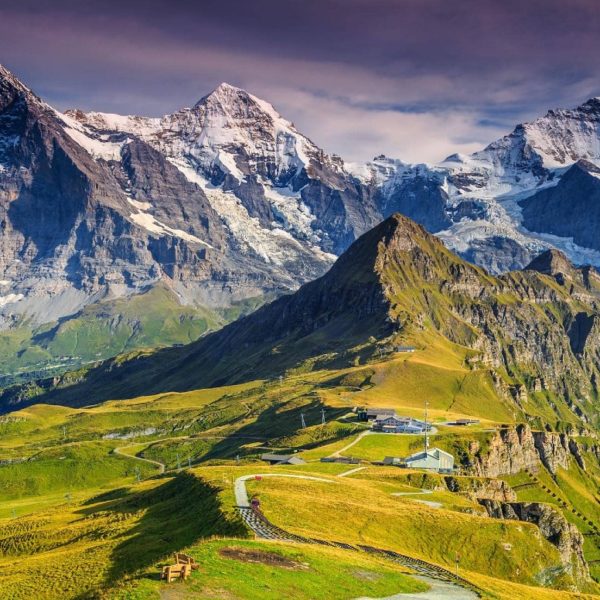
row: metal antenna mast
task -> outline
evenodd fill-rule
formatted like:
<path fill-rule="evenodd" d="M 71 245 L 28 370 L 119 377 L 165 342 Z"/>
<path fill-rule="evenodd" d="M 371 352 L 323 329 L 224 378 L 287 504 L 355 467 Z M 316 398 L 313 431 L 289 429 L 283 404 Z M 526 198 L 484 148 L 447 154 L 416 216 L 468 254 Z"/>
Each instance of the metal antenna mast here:
<path fill-rule="evenodd" d="M 301 413 L 300 418 L 301 416 L 301 426 L 302 428 L 306 428 L 306 424 L 304 416 L 304 413 Z"/>
<path fill-rule="evenodd" d="M 428 425 L 428 402 L 426 399 L 425 404 L 425 450 L 427 453 L 429 446 Z"/>

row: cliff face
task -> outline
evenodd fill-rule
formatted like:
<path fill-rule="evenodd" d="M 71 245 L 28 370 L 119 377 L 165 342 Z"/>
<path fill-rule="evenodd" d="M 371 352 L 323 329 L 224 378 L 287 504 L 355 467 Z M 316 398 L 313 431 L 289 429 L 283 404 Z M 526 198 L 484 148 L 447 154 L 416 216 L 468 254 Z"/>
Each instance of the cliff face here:
<path fill-rule="evenodd" d="M 505 481 L 498 479 L 469 479 L 459 478 L 452 476 L 448 476 L 443 479 L 447 490 L 454 493 L 461 493 L 474 500 L 481 500 L 485 499 L 500 502 L 513 502 L 517 500 L 517 496 L 513 489 Z"/>
<path fill-rule="evenodd" d="M 583 160 L 576 163 L 566 172 L 557 185 L 538 192 L 519 203 L 523 209 L 523 226 L 532 231 L 572 238 L 576 244 L 599 250 L 600 240 L 597 234 L 597 224 L 600 217 L 600 169 L 593 163 Z"/>
<path fill-rule="evenodd" d="M 566 571 L 573 576 L 576 582 L 589 581 L 590 577 L 588 566 L 583 554 L 583 537 L 576 527 L 568 522 L 560 512 L 550 506 L 540 503 L 514 502 L 506 503 L 487 499 L 483 499 L 479 502 L 484 506 L 491 517 L 499 519 L 509 519 L 532 523 L 538 527 L 542 536 L 555 546 L 558 550 L 561 558 L 561 562 Z"/>
<path fill-rule="evenodd" d="M 478 442 L 471 443 L 469 450 L 471 465 L 470 470 L 477 476 L 494 478 L 499 476 L 515 474 L 525 470 L 536 472 L 543 466 L 552 474 L 556 474 L 558 467 L 568 469 L 572 457 L 581 466 L 585 466 L 577 442 L 565 434 L 544 432 L 533 432 L 528 425 L 519 425 L 515 427 L 501 429 L 496 432 L 489 443 L 489 447 L 483 452 Z"/>

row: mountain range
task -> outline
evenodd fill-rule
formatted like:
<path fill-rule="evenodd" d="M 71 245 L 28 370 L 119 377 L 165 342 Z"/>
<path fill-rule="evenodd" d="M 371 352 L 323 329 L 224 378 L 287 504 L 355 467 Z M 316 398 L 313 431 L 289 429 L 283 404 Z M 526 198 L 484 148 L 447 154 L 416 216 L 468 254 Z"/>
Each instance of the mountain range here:
<path fill-rule="evenodd" d="M 593 99 L 573 110 L 554 110 L 470 156 L 453 155 L 436 166 L 408 164 L 381 156 L 366 165 L 351 164 L 324 152 L 265 101 L 225 83 L 191 107 L 160 118 L 127 116 L 72 110 L 61 113 L 50 107 L 9 71 L 0 66 L 0 324 L 12 349 L 32 368 L 47 368 L 52 358 L 76 355 L 79 363 L 142 347 L 187 341 L 220 325 L 268 298 L 289 292 L 326 272 L 338 257 L 361 235 L 397 211 L 413 218 L 463 257 L 495 274 L 523 267 L 548 248 L 560 248 L 574 264 L 600 265 L 598 197 L 600 193 L 600 99 Z M 149 324 L 125 315 L 121 304 L 159 287 L 168 295 L 170 306 L 204 315 L 202 326 L 183 326 L 165 342 L 161 332 L 148 336 Z M 90 331 L 90 305 L 95 324 L 104 319 L 110 336 L 126 321 L 123 343 L 107 352 L 91 333 L 73 338 L 73 331 Z"/>
<path fill-rule="evenodd" d="M 187 346 L 117 357 L 92 368 L 5 390 L 0 402 L 4 411 L 35 402 L 79 406 L 106 400 L 243 383 L 317 371 L 364 367 L 367 379 L 369 363 L 395 357 L 410 345 L 420 351 L 435 349 L 428 379 L 443 378 L 444 364 L 468 369 L 461 386 L 476 386 L 478 398 L 490 409 L 498 404 L 513 419 L 558 430 L 589 431 L 597 427 L 597 408 L 600 355 L 600 277 L 593 268 L 575 268 L 561 252 L 549 249 L 524 269 L 496 277 L 450 252 L 439 239 L 405 216 L 396 213 L 355 241 L 324 276 Z"/>

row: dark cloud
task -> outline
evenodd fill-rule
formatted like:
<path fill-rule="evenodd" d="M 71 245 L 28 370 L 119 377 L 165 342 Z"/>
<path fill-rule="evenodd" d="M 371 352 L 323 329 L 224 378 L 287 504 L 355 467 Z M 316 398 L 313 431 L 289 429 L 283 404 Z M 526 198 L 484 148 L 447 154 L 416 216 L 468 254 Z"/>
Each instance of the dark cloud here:
<path fill-rule="evenodd" d="M 272 101 L 287 116 L 327 149 L 358 158 L 380 150 L 413 159 L 435 159 L 455 142 L 463 151 L 489 140 L 518 121 L 535 116 L 550 107 L 575 104 L 600 92 L 600 5 L 597 0 L 209 0 L 198 1 L 130 0 L 113 1 L 37 0 L 0 1 L 0 60 L 58 107 L 77 106 L 89 109 L 158 114 L 190 104 L 223 80 L 240 85 Z M 391 131 L 385 120 L 405 131 Z"/>

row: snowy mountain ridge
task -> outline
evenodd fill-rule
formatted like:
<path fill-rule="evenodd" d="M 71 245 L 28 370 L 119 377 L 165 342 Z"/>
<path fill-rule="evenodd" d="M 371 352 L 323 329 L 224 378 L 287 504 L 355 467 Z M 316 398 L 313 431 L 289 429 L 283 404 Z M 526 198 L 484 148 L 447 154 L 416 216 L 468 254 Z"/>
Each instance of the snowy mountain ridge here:
<path fill-rule="evenodd" d="M 563 251 L 576 263 L 600 266 L 600 246 L 590 248 L 576 243 L 576 226 L 572 228 L 573 236 L 556 235 L 551 226 L 541 229 L 531 229 L 531 223 L 524 223 L 522 211 L 527 199 L 551 188 L 558 187 L 563 176 L 576 164 L 583 164 L 591 167 L 600 165 L 600 98 L 592 98 L 577 108 L 551 110 L 544 116 L 531 122 L 519 125 L 509 134 L 471 155 L 452 155 L 437 165 L 398 166 L 381 185 L 384 195 L 404 195 L 409 179 L 419 176 L 423 177 L 445 197 L 444 209 L 449 218 L 445 226 L 434 231 L 451 248 L 469 259 L 497 272 L 523 267 L 536 255 L 546 249 L 554 247 Z"/>
<path fill-rule="evenodd" d="M 91 301 L 130 294 L 164 280 L 184 302 L 218 306 L 265 293 L 282 293 L 322 274 L 357 237 L 394 212 L 401 212 L 419 222 L 466 258 L 495 272 L 524 267 L 540 252 L 552 246 L 563 250 L 574 262 L 600 265 L 600 242 L 594 234 L 600 222 L 594 199 L 600 184 L 596 168 L 600 163 L 600 99 L 594 98 L 574 109 L 550 110 L 544 117 L 516 127 L 511 133 L 470 156 L 452 155 L 438 165 L 415 165 L 381 156 L 366 164 L 345 163 L 341 158 L 324 152 L 265 101 L 225 82 L 192 106 L 158 118 L 72 110 L 61 113 L 48 106 L 7 70 L 0 66 L 0 222 L 4 223 L 0 243 L 0 323 L 5 327 L 29 318 L 39 323 L 76 312 Z M 579 221 L 564 210 L 571 202 Z"/>

